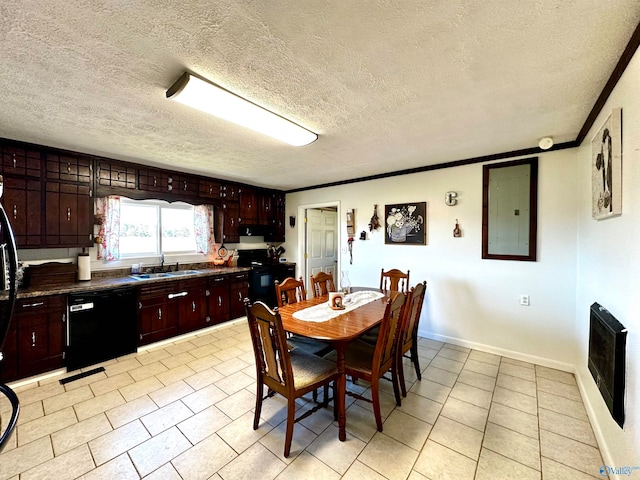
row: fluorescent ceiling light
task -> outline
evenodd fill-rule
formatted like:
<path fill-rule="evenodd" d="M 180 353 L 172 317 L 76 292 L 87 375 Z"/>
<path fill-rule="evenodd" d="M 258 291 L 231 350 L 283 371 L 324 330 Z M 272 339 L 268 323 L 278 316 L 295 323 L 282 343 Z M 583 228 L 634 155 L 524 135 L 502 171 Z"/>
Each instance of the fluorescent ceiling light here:
<path fill-rule="evenodd" d="M 218 86 L 185 72 L 169 89 L 166 93 L 167 97 L 175 101 L 269 136 L 295 146 L 301 146 L 306 145 L 316 140 L 318 135 L 284 118 L 246 100 Z"/>

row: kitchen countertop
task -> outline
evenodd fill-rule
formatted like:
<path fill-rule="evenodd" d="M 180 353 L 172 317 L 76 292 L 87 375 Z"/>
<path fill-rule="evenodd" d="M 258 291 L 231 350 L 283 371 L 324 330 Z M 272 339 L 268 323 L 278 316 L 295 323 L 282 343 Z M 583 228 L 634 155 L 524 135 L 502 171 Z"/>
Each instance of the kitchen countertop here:
<path fill-rule="evenodd" d="M 28 298 L 49 295 L 83 292 L 96 291 L 127 286 L 132 286 L 154 284 L 179 281 L 185 279 L 190 279 L 220 275 L 226 275 L 230 274 L 250 271 L 250 267 L 215 267 L 213 268 L 196 269 L 199 273 L 178 276 L 139 280 L 134 279 L 129 276 L 95 278 L 89 281 L 77 282 L 71 283 L 67 285 L 52 285 L 51 287 L 43 286 L 23 288 L 18 288 L 17 298 Z M 4 291 L 0 296 L 0 300 L 5 300 L 8 295 Z"/>

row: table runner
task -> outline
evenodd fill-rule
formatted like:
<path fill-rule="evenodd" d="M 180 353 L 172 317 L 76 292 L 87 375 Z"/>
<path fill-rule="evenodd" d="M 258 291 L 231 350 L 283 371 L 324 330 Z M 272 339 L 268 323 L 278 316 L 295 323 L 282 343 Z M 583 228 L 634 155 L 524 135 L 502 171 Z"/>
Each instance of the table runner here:
<path fill-rule="evenodd" d="M 332 309 L 327 302 L 304 309 L 292 314 L 293 317 L 299 320 L 314 322 L 321 322 L 329 320 L 370 302 L 384 297 L 384 294 L 378 291 L 359 291 L 345 295 L 343 302 L 345 309 L 339 310 Z"/>

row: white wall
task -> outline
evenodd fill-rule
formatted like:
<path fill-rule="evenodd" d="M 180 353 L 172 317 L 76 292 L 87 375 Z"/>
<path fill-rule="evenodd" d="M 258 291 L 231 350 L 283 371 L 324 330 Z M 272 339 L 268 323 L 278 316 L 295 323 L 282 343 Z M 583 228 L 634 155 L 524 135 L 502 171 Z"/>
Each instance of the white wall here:
<path fill-rule="evenodd" d="M 342 269 L 348 271 L 351 284 L 377 287 L 381 268 L 397 268 L 411 271 L 411 285 L 426 279 L 428 285 L 426 302 L 420 324 L 420 334 L 572 371 L 578 350 L 575 331 L 576 265 L 576 150 L 539 154 L 539 187 L 538 262 L 525 262 L 481 259 L 482 207 L 482 165 L 478 164 L 289 194 L 286 199 L 287 216 L 298 215 L 298 206 L 339 200 L 341 209 L 341 250 L 346 246 L 345 211 L 352 208 L 356 211 L 357 232 L 353 250 L 353 265 L 349 265 L 348 254 L 342 254 Z M 384 229 L 369 234 L 368 225 L 375 203 L 384 225 L 384 204 L 427 201 L 427 246 L 384 245 Z M 292 258 L 297 249 L 299 230 L 288 228 L 286 247 L 290 261 L 300 262 L 300 258 Z M 458 192 L 458 205 L 450 207 L 445 204 L 445 193 L 451 190 Z M 519 294 L 530 294 L 531 307 L 519 306 Z M 452 232 L 458 218 L 463 234 L 462 238 L 454 238 Z M 362 230 L 366 230 L 369 240 L 357 240 Z"/>
<path fill-rule="evenodd" d="M 584 397 L 592 411 L 592 422 L 606 440 L 605 461 L 616 467 L 640 465 L 640 348 L 638 333 L 640 326 L 639 280 L 640 276 L 640 133 L 640 99 L 638 87 L 640 83 L 640 53 L 636 53 L 578 152 L 578 209 L 577 213 L 578 245 L 576 320 L 580 353 L 577 371 Z M 595 300 L 607 309 L 628 329 L 626 365 L 626 421 L 623 430 L 613 421 L 586 367 L 589 326 L 589 307 Z M 622 216 L 598 221 L 591 218 L 591 139 L 613 109 L 622 107 L 623 164 L 622 173 L 623 188 Z"/>

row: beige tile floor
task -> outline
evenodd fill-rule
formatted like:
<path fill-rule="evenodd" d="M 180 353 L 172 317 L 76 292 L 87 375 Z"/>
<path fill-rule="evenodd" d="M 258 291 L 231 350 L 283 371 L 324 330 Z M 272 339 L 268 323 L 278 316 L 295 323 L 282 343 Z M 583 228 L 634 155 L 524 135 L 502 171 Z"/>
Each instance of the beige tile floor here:
<path fill-rule="evenodd" d="M 16 388 L 22 407 L 18 428 L 0 458 L 0 480 L 65 479 L 342 479 L 579 479 L 600 478 L 601 456 L 572 374 L 478 351 L 421 338 L 418 346 L 423 379 L 418 382 L 409 360 L 404 368 L 410 389 L 400 408 L 396 407 L 390 383 L 384 382 L 382 400 L 384 432 L 376 432 L 371 405 L 348 397 L 347 440 L 339 443 L 331 409 L 324 409 L 295 425 L 291 456 L 283 458 L 285 403 L 279 396 L 265 401 L 259 430 L 252 430 L 255 382 L 253 353 L 245 321 L 240 321 L 105 363 L 105 371 L 61 386 L 59 379 L 71 376 L 67 373 Z M 310 398 L 299 401 L 299 412 L 311 406 Z M 366 382 L 347 386 L 367 393 Z M 7 404 L 2 404 L 2 418 L 6 419 Z"/>

